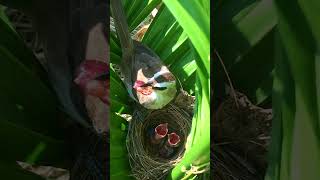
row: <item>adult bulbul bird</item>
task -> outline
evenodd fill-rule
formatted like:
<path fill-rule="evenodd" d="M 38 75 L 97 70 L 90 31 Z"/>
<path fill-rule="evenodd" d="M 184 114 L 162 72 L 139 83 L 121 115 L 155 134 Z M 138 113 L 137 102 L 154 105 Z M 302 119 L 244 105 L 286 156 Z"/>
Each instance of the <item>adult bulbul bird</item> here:
<path fill-rule="evenodd" d="M 125 13 L 120 0 L 111 0 L 111 9 L 122 50 L 122 60 L 120 64 L 120 69 L 123 76 L 125 84 L 130 96 L 141 105 L 148 109 L 160 109 L 167 105 L 170 101 L 174 99 L 177 91 L 176 84 L 176 78 L 162 62 L 158 55 L 149 48 L 137 41 L 133 41 L 130 35 Z"/>
<path fill-rule="evenodd" d="M 67 113 L 76 123 L 71 123 L 66 129 L 68 135 L 66 139 L 70 153 L 70 161 L 72 161 L 69 167 L 71 180 L 91 179 L 98 180 L 106 179 L 109 168 L 107 165 L 109 157 L 107 132 L 97 133 L 92 126 L 90 120 L 96 121 L 100 118 L 101 122 L 107 122 L 108 112 L 108 107 L 99 105 L 106 105 L 108 101 L 105 94 L 108 84 L 106 79 L 108 63 L 108 54 L 107 25 L 109 4 L 104 0 L 34 0 L 30 2 L 30 6 L 21 7 L 13 1 L 5 1 L 9 7 L 16 8 L 31 16 L 35 29 L 40 36 L 44 47 L 46 59 L 45 64 L 50 81 L 62 105 L 61 109 Z M 94 65 L 94 68 L 86 68 L 91 66 Z M 66 130 L 62 127 L 61 131 Z"/>

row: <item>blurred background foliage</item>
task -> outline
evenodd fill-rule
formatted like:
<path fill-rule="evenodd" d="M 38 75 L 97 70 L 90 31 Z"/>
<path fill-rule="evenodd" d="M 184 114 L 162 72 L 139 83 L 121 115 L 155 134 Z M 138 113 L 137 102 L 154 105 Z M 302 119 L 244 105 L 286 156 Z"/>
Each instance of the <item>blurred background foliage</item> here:
<path fill-rule="evenodd" d="M 320 27 L 316 20 L 319 16 L 320 2 L 296 0 L 292 1 L 282 0 L 246 0 L 242 1 L 232 0 L 216 0 L 213 6 L 213 31 L 214 47 L 217 53 L 213 59 L 214 102 L 215 106 L 221 101 L 221 97 L 225 96 L 225 84 L 229 84 L 222 66 L 217 57 L 220 56 L 230 76 L 235 88 L 249 97 L 251 101 L 260 106 L 273 109 L 273 123 L 271 145 L 269 149 L 269 165 L 265 180 L 318 179 L 320 175 L 318 169 L 320 161 L 319 127 L 320 117 L 320 93 L 319 47 Z"/>
<path fill-rule="evenodd" d="M 68 150 L 63 138 L 64 134 L 61 129 L 61 119 L 58 101 L 48 82 L 47 75 L 45 71 L 32 51 L 26 44 L 23 38 L 16 31 L 5 12 L 7 8 L 4 6 L 0 6 L 0 75 L 1 82 L 0 122 L 0 148 L 1 155 L 0 166 L 0 170 L 4 175 L 4 179 L 41 179 L 43 178 L 24 170 L 15 162 L 19 161 L 26 162 L 30 164 L 44 165 L 65 168 L 69 167 L 68 160 Z M 20 2 L 21 7 L 25 6 L 24 2 Z"/>

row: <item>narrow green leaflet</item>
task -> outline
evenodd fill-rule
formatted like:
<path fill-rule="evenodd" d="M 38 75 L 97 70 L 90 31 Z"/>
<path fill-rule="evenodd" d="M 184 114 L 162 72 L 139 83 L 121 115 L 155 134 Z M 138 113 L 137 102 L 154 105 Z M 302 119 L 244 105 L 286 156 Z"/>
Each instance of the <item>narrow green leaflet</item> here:
<path fill-rule="evenodd" d="M 194 89 L 195 80 L 192 75 L 195 75 L 196 63 L 193 55 L 191 45 L 186 33 L 176 20 L 172 14 L 166 6 L 161 6 L 157 15 L 151 24 L 142 41 L 155 51 L 163 61 L 167 65 L 171 71 L 179 80 L 182 84 L 185 91 L 191 92 L 191 89 Z"/>
<path fill-rule="evenodd" d="M 318 25 L 313 21 L 316 17 L 316 9 L 310 8 L 310 4 L 299 1 L 294 1 L 289 4 L 283 0 L 275 0 L 279 21 L 279 37 L 282 46 L 280 50 L 284 55 L 281 59 L 277 59 L 279 65 L 276 70 L 277 73 L 283 71 L 279 77 L 278 86 L 274 91 L 282 91 L 282 97 L 276 96 L 277 100 L 282 106 L 276 106 L 278 114 L 275 119 L 282 121 L 282 126 L 273 131 L 273 138 L 272 136 L 273 145 L 270 150 L 269 169 L 265 179 L 280 180 L 302 179 L 315 180 L 320 177 L 320 173 L 319 169 L 320 163 L 320 130 L 319 103 L 316 97 L 319 91 L 319 84 L 317 76 L 319 74 L 317 66 L 318 60 L 317 56 L 319 40 L 316 31 Z M 313 1 L 313 7 L 320 7 L 320 2 Z M 281 142 L 281 149 L 278 149 L 279 142 Z"/>
<path fill-rule="evenodd" d="M 175 179 L 190 178 L 190 176 L 197 176 L 191 172 L 196 168 L 199 172 L 208 165 L 210 160 L 210 117 L 210 92 L 210 77 L 209 79 L 210 67 L 209 57 L 210 51 L 210 41 L 209 18 L 209 13 L 204 10 L 203 6 L 210 6 L 210 1 L 201 1 L 203 4 L 198 1 L 186 1 L 182 0 L 178 1 L 163 0 L 165 4 L 184 30 L 190 39 L 195 50 L 193 53 L 197 64 L 196 77 L 196 100 L 197 98 L 195 113 L 194 118 L 193 116 L 192 130 L 188 138 L 186 154 L 183 159 L 173 170 L 170 178 Z"/>
<path fill-rule="evenodd" d="M 225 0 L 220 2 L 216 1 L 218 3 L 213 11 L 213 23 L 215 33 L 214 34 L 215 45 L 226 66 L 229 67 L 234 63 L 239 60 L 253 47 L 264 38 L 267 33 L 268 33 L 274 28 L 277 23 L 277 19 L 272 0 L 245 0 L 241 1 L 235 0 Z"/>
<path fill-rule="evenodd" d="M 126 133 L 128 132 L 121 130 L 121 129 L 122 124 L 127 124 L 126 120 L 119 116 L 114 113 L 111 113 L 110 124 L 111 133 L 110 134 L 110 165 L 111 179 L 118 179 L 129 180 L 133 178 L 130 175 L 131 170 L 130 169 L 126 146 Z"/>
<path fill-rule="evenodd" d="M 180 45 L 186 41 L 187 37 L 186 33 L 185 33 L 172 14 L 166 6 L 162 5 L 158 12 L 157 16 L 155 17 L 150 26 L 148 30 L 144 36 L 142 42 L 146 44 L 158 54 L 161 59 L 165 62 L 169 63 L 167 59 L 169 55 L 171 55 Z"/>
<path fill-rule="evenodd" d="M 137 15 L 132 17 L 136 17 L 129 22 L 131 22 L 130 25 L 130 30 L 132 30 L 136 28 L 152 11 L 155 7 L 161 3 L 161 0 L 143 0 L 145 1 L 149 1 L 149 4 L 143 7 L 144 8 L 140 11 L 136 9 L 134 9 L 134 10 L 136 14 Z"/>
<path fill-rule="evenodd" d="M 210 62 L 209 64 L 210 48 L 210 20 L 209 13 L 204 11 L 200 2 L 192 2 L 185 0 L 173 1 L 165 0 L 163 1 L 173 15 L 179 23 L 181 25 L 193 44 L 195 48 L 198 52 L 202 60 L 203 66 L 207 72 L 209 72 Z M 209 5 L 209 1 L 207 1 L 205 5 Z"/>

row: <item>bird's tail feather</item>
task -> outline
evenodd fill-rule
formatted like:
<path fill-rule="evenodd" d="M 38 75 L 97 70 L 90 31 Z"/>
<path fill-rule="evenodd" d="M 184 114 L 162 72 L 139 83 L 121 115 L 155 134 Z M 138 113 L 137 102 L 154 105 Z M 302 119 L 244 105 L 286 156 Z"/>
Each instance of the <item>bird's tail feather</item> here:
<path fill-rule="evenodd" d="M 135 100 L 136 100 L 135 96 L 133 95 L 132 88 L 133 84 L 132 79 L 132 71 L 134 62 L 134 54 L 135 46 L 130 34 L 126 16 L 122 5 L 120 0 L 110 0 L 111 10 L 113 16 L 114 22 L 120 42 L 122 50 L 122 62 L 120 63 L 120 67 L 121 71 L 124 76 L 124 81 L 128 91 L 129 95 Z"/>
<path fill-rule="evenodd" d="M 130 34 L 126 16 L 122 5 L 120 0 L 111 0 L 111 10 L 116 28 L 119 40 L 122 48 L 125 52 L 123 52 L 123 56 L 125 54 L 133 54 L 134 47 L 133 46 L 133 41 Z"/>

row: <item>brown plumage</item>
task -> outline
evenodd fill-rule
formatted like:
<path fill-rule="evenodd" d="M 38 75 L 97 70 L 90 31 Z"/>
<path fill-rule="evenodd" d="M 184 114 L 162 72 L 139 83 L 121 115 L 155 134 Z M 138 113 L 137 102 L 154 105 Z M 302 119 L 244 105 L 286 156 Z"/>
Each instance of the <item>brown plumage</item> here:
<path fill-rule="evenodd" d="M 120 65 L 121 72 L 124 78 L 124 82 L 130 96 L 141 105 L 148 109 L 161 109 L 173 100 L 177 92 L 176 85 L 176 80 L 174 76 L 165 65 L 164 65 L 159 56 L 143 44 L 132 40 L 129 32 L 125 14 L 121 2 L 116 0 L 111 0 L 111 8 L 122 50 L 122 61 Z"/>

